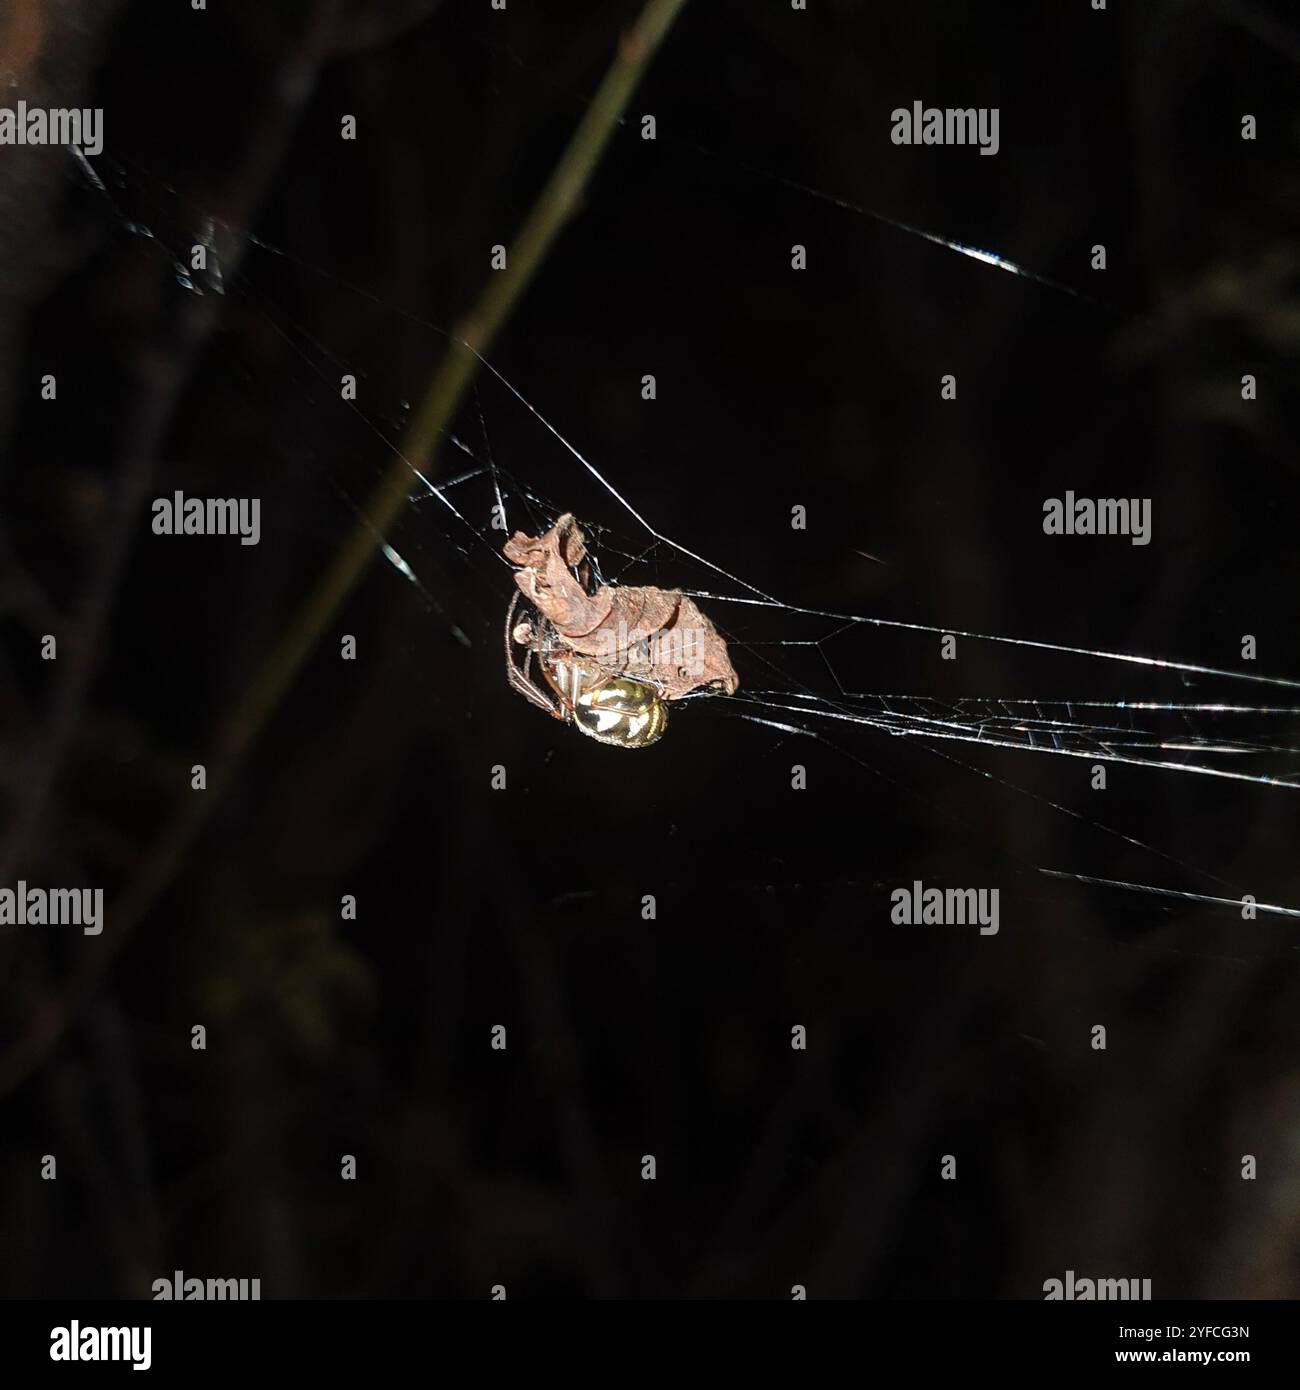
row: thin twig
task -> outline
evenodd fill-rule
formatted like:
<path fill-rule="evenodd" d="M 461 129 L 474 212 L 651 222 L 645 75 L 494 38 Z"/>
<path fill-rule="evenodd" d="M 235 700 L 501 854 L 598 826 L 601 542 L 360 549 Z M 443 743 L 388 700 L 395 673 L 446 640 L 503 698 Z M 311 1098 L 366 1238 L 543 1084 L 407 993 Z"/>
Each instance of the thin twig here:
<path fill-rule="evenodd" d="M 31 1022 L 27 1031 L 0 1059 L 0 1096 L 7 1094 L 40 1063 L 138 923 L 173 879 L 182 859 L 333 616 L 376 552 L 376 537 L 385 533 L 408 498 L 411 462 L 424 472 L 444 430 L 456 413 L 487 349 L 523 294 L 576 205 L 643 74 L 686 0 L 650 0 L 622 38 L 611 66 L 515 240 L 504 272 L 495 274 L 471 311 L 458 325 L 421 404 L 401 440 L 397 457 L 324 574 L 307 596 L 279 644 L 218 733 L 208 764 L 208 791 L 187 793 L 145 855 L 141 867 L 108 913 L 109 929 L 88 943 L 68 984 Z"/>

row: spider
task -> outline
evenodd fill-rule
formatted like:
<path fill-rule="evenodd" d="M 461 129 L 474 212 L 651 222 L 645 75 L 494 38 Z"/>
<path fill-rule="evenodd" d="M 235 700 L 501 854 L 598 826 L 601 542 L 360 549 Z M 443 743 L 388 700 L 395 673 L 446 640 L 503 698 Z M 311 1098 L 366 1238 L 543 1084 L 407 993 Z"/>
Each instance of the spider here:
<path fill-rule="evenodd" d="M 557 719 L 572 723 L 579 731 L 602 743 L 630 749 L 646 748 L 661 739 L 668 725 L 667 704 L 654 685 L 606 671 L 596 658 L 582 656 L 567 646 L 548 620 L 514 622 L 522 595 L 516 592 L 508 607 L 505 626 L 505 653 L 508 681 L 517 692 Z M 549 695 L 531 677 L 533 658 L 553 695 Z M 526 649 L 522 670 L 515 660 L 514 645 Z"/>
<path fill-rule="evenodd" d="M 734 693 L 739 684 L 722 637 L 689 597 L 676 590 L 602 584 L 592 590 L 583 533 L 572 513 L 565 513 L 545 535 L 534 538 L 518 531 L 502 548 L 507 558 L 519 567 L 515 573 L 516 590 L 506 612 L 504 644 L 508 683 L 533 704 L 600 742 L 624 748 L 645 748 L 662 738 L 668 723 L 667 703 L 703 689 Z M 516 621 L 521 597 L 530 603 L 536 617 Z M 534 679 L 532 667 L 535 657 L 543 684 Z M 517 659 L 517 648 L 524 651 L 522 666 Z"/>

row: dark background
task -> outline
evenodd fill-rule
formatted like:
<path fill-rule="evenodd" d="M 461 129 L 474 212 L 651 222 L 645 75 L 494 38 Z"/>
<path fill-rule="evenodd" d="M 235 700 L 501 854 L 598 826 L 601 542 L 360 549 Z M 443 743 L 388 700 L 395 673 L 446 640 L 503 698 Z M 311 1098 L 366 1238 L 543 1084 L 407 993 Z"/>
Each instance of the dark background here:
<path fill-rule="evenodd" d="M 489 247 L 512 240 L 638 7 L 630 4 L 214 5 L 16 3 L 0 8 L 0 59 L 29 103 L 105 108 L 104 194 L 60 151 L 0 150 L 4 879 L 106 888 L 104 937 L 31 927 L 0 932 L 0 1292 L 144 1297 L 162 1274 L 261 1277 L 263 1296 L 614 1296 L 1039 1297 L 1048 1277 L 1151 1277 L 1157 1297 L 1293 1297 L 1300 1289 L 1300 1014 L 1295 921 L 1043 877 L 1034 866 L 1204 894 L 1300 904 L 1291 790 L 1117 766 L 1097 793 L 1088 762 L 884 737 L 865 727 L 757 709 L 755 691 L 884 693 L 1293 703 L 1287 691 L 971 641 L 943 663 L 937 638 L 703 601 L 729 637 L 745 696 L 684 706 L 660 746 L 633 757 L 546 720 L 506 688 L 498 641 L 510 584 L 484 478 L 451 492 L 467 523 L 430 499 L 405 508 L 392 538 L 422 587 L 379 560 L 343 606 L 193 843 L 166 854 L 198 761 L 220 769 L 221 729 L 390 462 L 399 425 L 488 276 Z M 792 605 L 1239 668 L 1242 634 L 1258 638 L 1260 672 L 1296 677 L 1297 31 L 1267 4 L 878 5 L 691 2 L 639 90 L 579 209 L 488 357 L 659 531 Z M 607 573 L 630 581 L 744 592 L 646 534 L 499 381 L 485 375 L 455 434 L 504 470 L 512 526 L 576 510 Z M 174 492 L 262 498 L 262 544 L 153 536 L 147 503 Z M 914 102 L 1001 108 L 1001 153 L 892 146 L 889 111 Z M 913 882 L 1001 887 L 1002 931 L 891 926 L 889 891 Z M 1153 544 L 1044 537 L 1045 496 L 1152 497 Z M 220 295 L 187 290 L 175 269 L 211 214 L 257 231 Z M 873 212 L 1012 258 L 1082 295 L 1005 274 L 880 221 Z M 1259 716 L 1249 727 L 1279 748 L 1247 766 L 1286 776 L 1297 721 Z M 427 467 L 445 479 L 470 462 L 446 445 Z M 359 411 L 337 399 L 341 373 L 359 376 Z M 742 714 L 800 723 L 816 736 L 784 735 Z"/>

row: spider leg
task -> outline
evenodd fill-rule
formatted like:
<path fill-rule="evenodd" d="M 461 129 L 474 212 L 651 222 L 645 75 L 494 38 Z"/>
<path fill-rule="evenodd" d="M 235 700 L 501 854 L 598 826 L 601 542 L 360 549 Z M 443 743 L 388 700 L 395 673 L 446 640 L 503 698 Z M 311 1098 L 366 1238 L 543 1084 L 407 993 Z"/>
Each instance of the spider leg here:
<path fill-rule="evenodd" d="M 515 616 L 521 595 L 517 590 L 508 606 L 504 631 L 504 650 L 508 684 L 536 706 L 561 721 L 566 721 L 565 711 L 544 694 L 538 686 L 516 664 L 513 657 L 512 638 Z M 532 649 L 530 645 L 526 659 L 527 669 L 531 670 Z"/>

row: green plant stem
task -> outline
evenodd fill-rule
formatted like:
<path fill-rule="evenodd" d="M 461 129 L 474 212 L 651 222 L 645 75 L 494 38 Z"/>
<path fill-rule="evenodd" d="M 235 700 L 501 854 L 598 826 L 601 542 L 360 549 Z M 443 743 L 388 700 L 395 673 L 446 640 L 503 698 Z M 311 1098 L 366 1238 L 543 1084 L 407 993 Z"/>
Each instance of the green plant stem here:
<path fill-rule="evenodd" d="M 614 60 L 507 254 L 507 269 L 493 275 L 477 302 L 457 326 L 418 409 L 400 441 L 398 454 L 331 563 L 306 597 L 274 651 L 219 730 L 208 762 L 209 784 L 206 791 L 188 791 L 143 858 L 140 867 L 108 914 L 104 934 L 88 941 L 75 970 L 58 995 L 45 1000 L 24 1033 L 0 1059 L 0 1097 L 8 1093 L 38 1066 L 138 923 L 172 881 L 184 857 L 341 604 L 356 585 L 409 493 L 411 464 L 423 471 L 463 400 L 487 348 L 520 299 L 579 200 L 638 83 L 686 0 L 649 0 L 633 25 L 621 38 Z"/>

